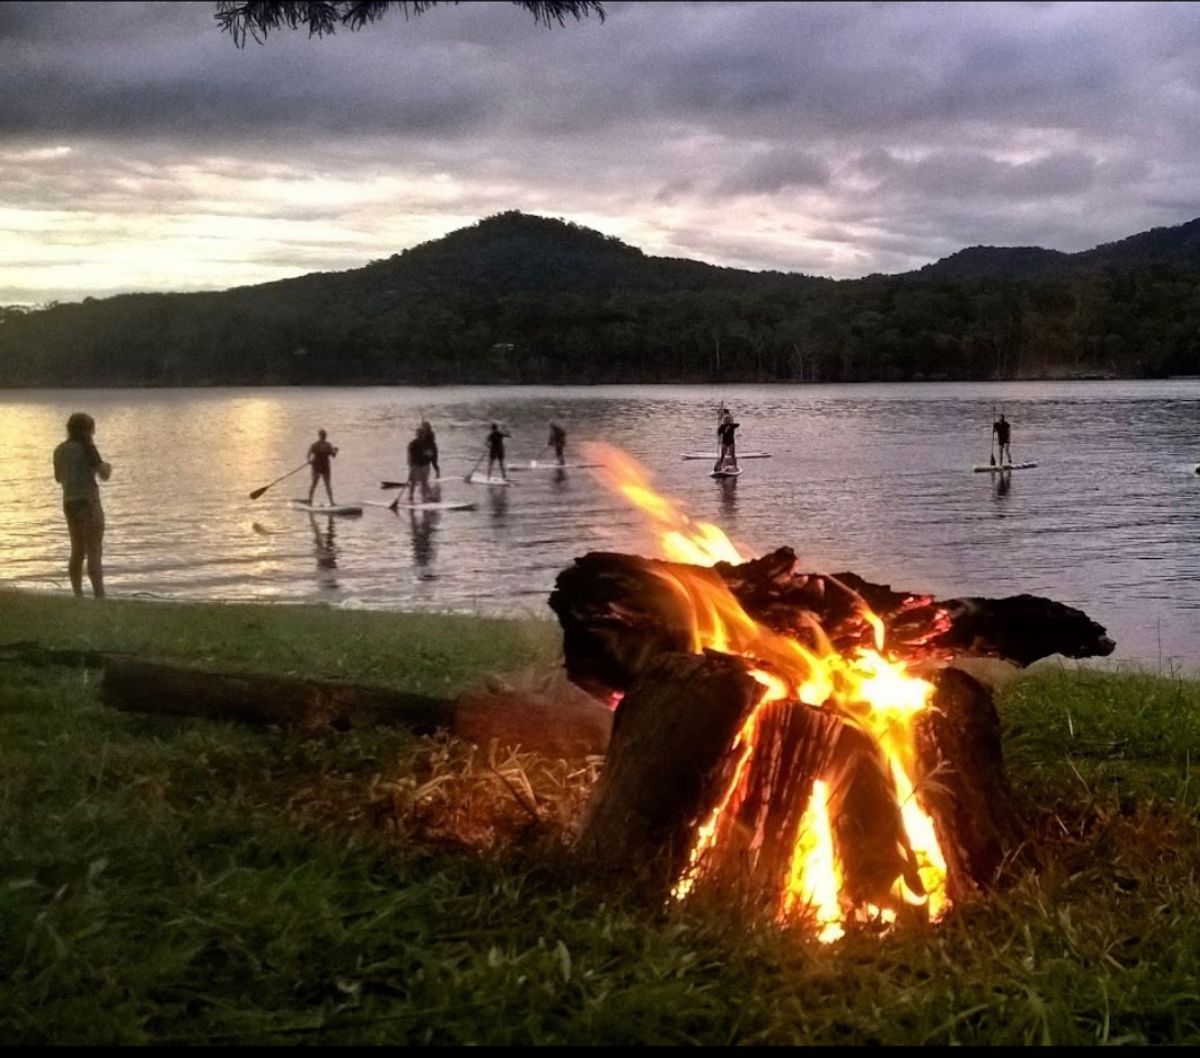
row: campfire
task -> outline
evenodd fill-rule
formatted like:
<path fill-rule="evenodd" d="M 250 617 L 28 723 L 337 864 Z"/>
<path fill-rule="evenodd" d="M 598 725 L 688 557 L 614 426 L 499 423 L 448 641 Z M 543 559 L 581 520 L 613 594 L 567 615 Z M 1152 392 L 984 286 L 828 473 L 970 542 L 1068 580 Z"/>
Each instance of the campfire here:
<path fill-rule="evenodd" d="M 612 741 L 580 834 L 579 849 L 597 868 L 635 877 L 666 903 L 706 894 L 752 904 L 780 923 L 806 922 L 823 942 L 834 941 L 854 922 L 885 929 L 902 916 L 936 922 L 954 903 L 994 884 L 1000 867 L 1021 841 L 1023 829 L 1004 770 L 998 718 L 988 689 L 948 662 L 964 654 L 1006 658 L 1022 665 L 1054 653 L 1080 658 L 1113 651 L 1105 630 L 1079 611 L 1039 597 L 939 600 L 870 583 L 853 574 L 804 574 L 788 547 L 755 558 L 711 524 L 695 522 L 653 488 L 645 470 L 619 450 L 596 444 L 587 457 L 602 465 L 601 479 L 646 514 L 658 537 L 663 559 L 594 551 L 560 574 L 550 602 L 562 625 L 567 676 L 615 710 Z"/>

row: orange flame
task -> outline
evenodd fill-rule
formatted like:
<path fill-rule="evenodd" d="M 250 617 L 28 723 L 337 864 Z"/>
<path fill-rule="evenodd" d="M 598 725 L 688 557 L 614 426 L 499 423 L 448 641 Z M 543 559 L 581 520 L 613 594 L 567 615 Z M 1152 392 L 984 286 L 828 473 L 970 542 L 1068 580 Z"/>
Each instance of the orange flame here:
<path fill-rule="evenodd" d="M 730 746 L 736 759 L 728 781 L 708 817 L 697 828 L 684 869 L 672 892 L 675 899 L 685 899 L 704 875 L 707 858 L 719 844 L 743 797 L 746 778 L 759 746 L 760 719 L 774 702 L 796 702 L 830 711 L 872 736 L 887 761 L 902 822 L 925 894 L 913 893 L 900 875 L 891 890 L 896 902 L 923 907 L 932 921 L 948 908 L 946 864 L 931 820 L 919 805 L 910 776 L 916 773 L 915 718 L 929 706 L 933 685 L 908 673 L 903 662 L 884 657 L 884 622 L 858 598 L 861 616 L 873 628 L 875 649 L 858 648 L 848 657 L 836 651 L 819 625 L 810 629 L 816 649 L 754 621 L 723 583 L 706 574 L 677 569 L 658 572 L 691 620 L 692 651 L 710 649 L 751 658 L 757 663 L 751 675 L 766 688 Z M 896 917 L 892 908 L 852 907 L 845 893 L 830 812 L 828 784 L 816 779 L 795 837 L 787 879 L 777 910 L 780 920 L 808 917 L 824 944 L 842 937 L 847 921 L 870 918 L 887 924 Z M 588 459 L 602 464 L 596 476 L 650 517 L 666 558 L 698 566 L 743 562 L 749 558 L 714 524 L 692 521 L 676 504 L 653 490 L 647 470 L 613 445 L 589 444 Z"/>
<path fill-rule="evenodd" d="M 655 492 L 650 484 L 650 475 L 637 461 L 616 447 L 602 442 L 585 442 L 582 447 L 587 460 L 599 464 L 595 471 L 597 477 L 608 487 L 626 498 L 636 507 L 648 515 L 660 532 L 660 541 L 664 555 L 667 559 L 709 567 L 721 561 L 740 563 L 753 556 L 742 554 L 717 526 L 704 522 L 694 522 L 672 501 Z"/>

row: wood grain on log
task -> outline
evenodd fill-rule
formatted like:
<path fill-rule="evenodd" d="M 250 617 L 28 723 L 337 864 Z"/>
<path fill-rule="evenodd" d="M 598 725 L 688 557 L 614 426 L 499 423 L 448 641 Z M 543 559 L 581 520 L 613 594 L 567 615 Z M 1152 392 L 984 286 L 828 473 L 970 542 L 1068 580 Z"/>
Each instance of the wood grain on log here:
<path fill-rule="evenodd" d="M 662 897 L 684 868 L 697 825 L 712 811 L 736 764 L 731 748 L 739 730 L 763 692 L 741 659 L 716 654 L 664 653 L 651 660 L 627 694 L 614 724 L 608 755 L 577 840 L 577 852 L 592 870 L 641 881 Z"/>
<path fill-rule="evenodd" d="M 932 679 L 936 689 L 930 708 L 917 719 L 917 774 L 915 778 L 918 802 L 933 820 L 947 865 L 950 898 L 957 901 L 991 886 L 1003 861 L 1019 846 L 1024 830 L 1004 768 L 1000 721 L 989 691 L 975 679 L 959 669 L 945 668 Z"/>
<path fill-rule="evenodd" d="M 1002 599 L 967 598 L 939 601 L 926 594 L 898 591 L 866 581 L 851 572 L 829 576 L 795 571 L 795 557 L 788 547 L 743 564 L 720 563 L 707 568 L 612 553 L 590 552 L 561 573 L 549 601 L 561 624 L 568 676 L 601 700 L 612 700 L 629 687 L 649 661 L 660 653 L 690 649 L 694 614 L 670 584 L 684 577 L 731 596 L 750 617 L 774 631 L 788 634 L 811 647 L 817 643 L 817 625 L 839 653 L 873 645 L 874 630 L 863 615 L 864 602 L 885 624 L 887 650 L 895 656 L 912 660 L 968 654 L 1005 658 L 1023 665 L 1055 653 L 1071 657 L 1106 656 L 1115 648 L 1105 629 L 1079 610 L 1029 594 Z"/>

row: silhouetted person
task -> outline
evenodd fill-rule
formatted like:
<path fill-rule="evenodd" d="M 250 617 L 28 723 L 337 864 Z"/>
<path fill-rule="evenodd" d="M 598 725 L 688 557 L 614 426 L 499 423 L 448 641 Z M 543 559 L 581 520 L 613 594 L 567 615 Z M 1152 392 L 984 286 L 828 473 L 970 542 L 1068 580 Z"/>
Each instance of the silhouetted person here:
<path fill-rule="evenodd" d="M 719 452 L 714 471 L 720 470 L 726 465 L 733 467 L 737 467 L 735 433 L 740 424 L 734 422 L 730 413 L 726 412 L 717 430 L 719 445 Z"/>
<path fill-rule="evenodd" d="M 565 462 L 564 453 L 566 441 L 566 433 L 564 429 L 556 423 L 552 422 L 550 425 L 550 431 L 548 445 L 554 448 L 556 460 L 561 467 Z"/>
<path fill-rule="evenodd" d="M 318 433 L 318 440 L 311 445 L 308 454 L 308 460 L 312 469 L 312 478 L 307 502 L 311 505 L 318 481 L 323 479 L 330 506 L 335 505 L 331 489 L 331 459 L 337 455 L 339 449 L 326 440 L 326 432 L 323 428 Z"/>
<path fill-rule="evenodd" d="M 422 421 L 418 433 L 424 440 L 429 454 L 429 463 L 433 470 L 436 477 L 440 480 L 440 468 L 438 460 L 438 450 L 435 433 L 429 421 Z"/>
<path fill-rule="evenodd" d="M 488 453 L 488 466 L 487 477 L 491 478 L 493 474 L 493 465 L 498 461 L 502 479 L 507 480 L 505 464 L 505 452 L 504 439 L 510 437 L 508 433 L 500 430 L 496 423 L 492 423 L 490 432 L 487 437 Z"/>
<path fill-rule="evenodd" d="M 999 450 L 998 454 L 1000 466 L 1012 462 L 1010 445 L 1011 427 L 1002 413 L 993 425 L 993 432 L 998 443 Z M 1007 451 L 1007 459 L 1004 457 Z"/>
<path fill-rule="evenodd" d="M 413 504 L 416 487 L 420 486 L 422 503 L 429 502 L 429 471 L 436 457 L 436 446 L 431 447 L 424 427 L 426 423 L 416 429 L 415 437 L 408 444 L 407 455 L 409 472 L 408 481 L 408 502 Z"/>
<path fill-rule="evenodd" d="M 94 442 L 95 422 L 87 413 L 73 413 L 66 422 L 67 440 L 58 445 L 53 454 L 54 478 L 62 485 L 64 513 L 70 537 L 69 578 L 75 595 L 82 596 L 82 566 L 86 557 L 89 577 L 95 598 L 105 597 L 102 554 L 105 519 L 96 477 L 106 481 L 111 477 L 112 466 L 103 460 Z"/>

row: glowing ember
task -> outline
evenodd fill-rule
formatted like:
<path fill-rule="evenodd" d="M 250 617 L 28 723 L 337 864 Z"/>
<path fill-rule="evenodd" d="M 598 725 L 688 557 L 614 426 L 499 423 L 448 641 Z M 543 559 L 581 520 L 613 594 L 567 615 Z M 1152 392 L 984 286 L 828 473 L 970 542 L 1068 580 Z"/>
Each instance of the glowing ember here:
<path fill-rule="evenodd" d="M 752 619 L 724 584 L 698 571 L 676 569 L 657 573 L 676 596 L 691 625 L 691 648 L 696 654 L 708 649 L 750 658 L 755 664 L 751 674 L 765 689 L 729 749 L 733 763 L 728 780 L 709 816 L 696 829 L 686 864 L 671 893 L 677 899 L 686 898 L 704 877 L 712 852 L 734 838 L 739 814 L 748 798 L 747 779 L 757 755 L 771 753 L 762 734 L 770 710 L 811 707 L 826 711 L 870 736 L 883 755 L 908 847 L 899 849 L 899 860 L 911 864 L 924 892 L 916 892 L 898 872 L 889 895 L 895 906 L 857 905 L 847 894 L 837 848 L 837 827 L 831 817 L 832 788 L 823 778 L 815 781 L 795 833 L 786 883 L 778 898 L 777 915 L 782 922 L 804 917 L 814 924 L 820 941 L 831 942 L 843 935 L 846 922 L 869 920 L 886 924 L 894 920 L 898 906 L 922 907 L 932 921 L 948 907 L 946 867 L 932 821 L 918 802 L 910 776 L 916 773 L 915 720 L 929 706 L 933 685 L 909 674 L 902 662 L 885 657 L 884 622 L 855 595 L 863 619 L 874 631 L 875 649 L 858 648 L 847 657 L 834 649 L 820 626 L 810 627 L 812 645 L 775 631 Z M 713 524 L 692 522 L 676 505 L 653 490 L 648 473 L 633 458 L 609 445 L 589 445 L 588 459 L 601 464 L 600 479 L 651 517 L 664 557 L 698 566 L 743 562 L 749 558 Z"/>

